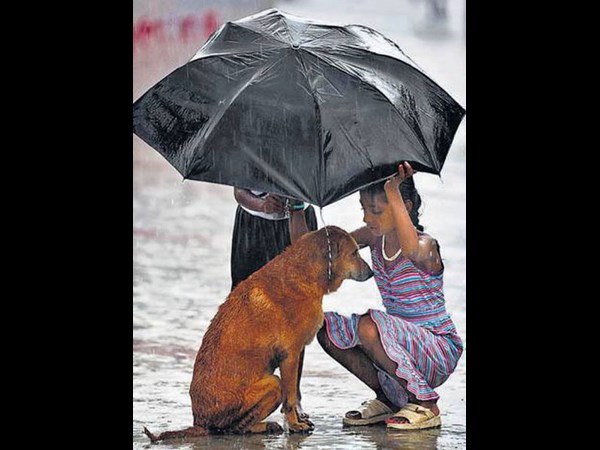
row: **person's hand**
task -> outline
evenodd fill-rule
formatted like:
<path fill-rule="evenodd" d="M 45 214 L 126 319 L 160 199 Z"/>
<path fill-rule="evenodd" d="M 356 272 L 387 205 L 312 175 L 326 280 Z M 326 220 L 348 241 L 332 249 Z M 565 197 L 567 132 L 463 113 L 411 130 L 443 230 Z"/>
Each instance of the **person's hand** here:
<path fill-rule="evenodd" d="M 390 192 L 397 191 L 401 183 L 405 180 L 410 177 L 414 175 L 414 170 L 408 162 L 401 162 L 398 167 L 398 173 L 396 174 L 385 183 L 384 188 L 386 192 Z"/>
<path fill-rule="evenodd" d="M 297 207 L 302 207 L 302 209 L 305 205 L 305 204 L 302 200 L 298 200 L 290 198 L 288 200 L 288 206 L 293 210 Z"/>
<path fill-rule="evenodd" d="M 263 202 L 262 206 L 261 211 L 268 214 L 276 213 L 279 214 L 283 214 L 285 211 L 285 202 L 278 196 L 274 194 L 268 194 L 263 198 Z"/>

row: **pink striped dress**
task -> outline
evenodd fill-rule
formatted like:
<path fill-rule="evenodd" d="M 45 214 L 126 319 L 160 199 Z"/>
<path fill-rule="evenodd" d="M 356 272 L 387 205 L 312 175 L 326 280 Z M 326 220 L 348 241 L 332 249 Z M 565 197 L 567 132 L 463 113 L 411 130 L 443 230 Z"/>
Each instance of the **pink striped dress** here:
<path fill-rule="evenodd" d="M 392 262 L 392 266 L 385 269 L 380 240 L 375 248 L 371 248 L 372 266 L 374 277 L 381 294 L 385 311 L 369 309 L 368 313 L 378 328 L 382 344 L 388 356 L 398 364 L 396 375 L 407 382 L 407 389 L 420 400 L 435 400 L 440 397 L 433 389 L 444 383 L 455 368 L 463 350 L 463 344 L 449 315 L 446 310 L 443 289 L 443 273 L 432 275 L 420 270 L 407 258 L 402 255 Z M 339 349 L 346 349 L 360 345 L 357 330 L 360 314 L 354 314 L 350 317 L 342 316 L 334 312 L 325 312 L 325 323 L 329 338 Z M 401 385 L 376 365 L 378 372 L 378 378 L 386 396 L 400 408 L 408 402 L 407 393 Z"/>

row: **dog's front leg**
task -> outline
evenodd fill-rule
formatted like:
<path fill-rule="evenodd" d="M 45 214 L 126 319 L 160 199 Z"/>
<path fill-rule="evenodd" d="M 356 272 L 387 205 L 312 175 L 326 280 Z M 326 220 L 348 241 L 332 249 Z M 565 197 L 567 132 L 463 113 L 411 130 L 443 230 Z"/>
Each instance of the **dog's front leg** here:
<path fill-rule="evenodd" d="M 283 397 L 283 410 L 291 433 L 296 432 L 307 432 L 314 429 L 314 425 L 307 419 L 300 419 L 298 409 L 298 373 L 300 352 L 290 353 L 285 360 L 281 362 L 280 367 Z"/>

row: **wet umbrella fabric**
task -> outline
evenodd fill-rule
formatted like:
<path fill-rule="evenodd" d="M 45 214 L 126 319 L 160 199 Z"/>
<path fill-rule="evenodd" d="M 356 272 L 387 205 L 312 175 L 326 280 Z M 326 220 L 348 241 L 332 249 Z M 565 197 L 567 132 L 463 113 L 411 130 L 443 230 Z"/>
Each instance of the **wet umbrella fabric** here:
<path fill-rule="evenodd" d="M 133 106 L 133 132 L 161 154 L 187 179 L 211 182 L 275 193 L 324 206 L 395 173 L 399 161 L 408 160 L 417 171 L 439 174 L 465 111 L 453 98 L 431 79 L 391 41 L 372 29 L 358 25 L 340 26 L 317 23 L 271 9 L 224 25 L 212 36 L 190 61 L 167 76 L 146 92 Z"/>

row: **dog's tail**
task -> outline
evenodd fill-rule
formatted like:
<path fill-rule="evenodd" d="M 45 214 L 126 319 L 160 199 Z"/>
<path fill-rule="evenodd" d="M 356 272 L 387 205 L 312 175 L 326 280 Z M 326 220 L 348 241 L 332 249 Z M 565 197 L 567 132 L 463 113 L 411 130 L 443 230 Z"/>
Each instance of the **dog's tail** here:
<path fill-rule="evenodd" d="M 193 426 L 186 429 L 177 431 L 167 431 L 162 433 L 157 436 L 151 433 L 145 426 L 143 430 L 146 435 L 150 439 L 152 443 L 163 440 L 174 439 L 178 439 L 192 437 L 199 437 L 209 435 L 208 430 L 202 427 L 197 426 Z"/>

